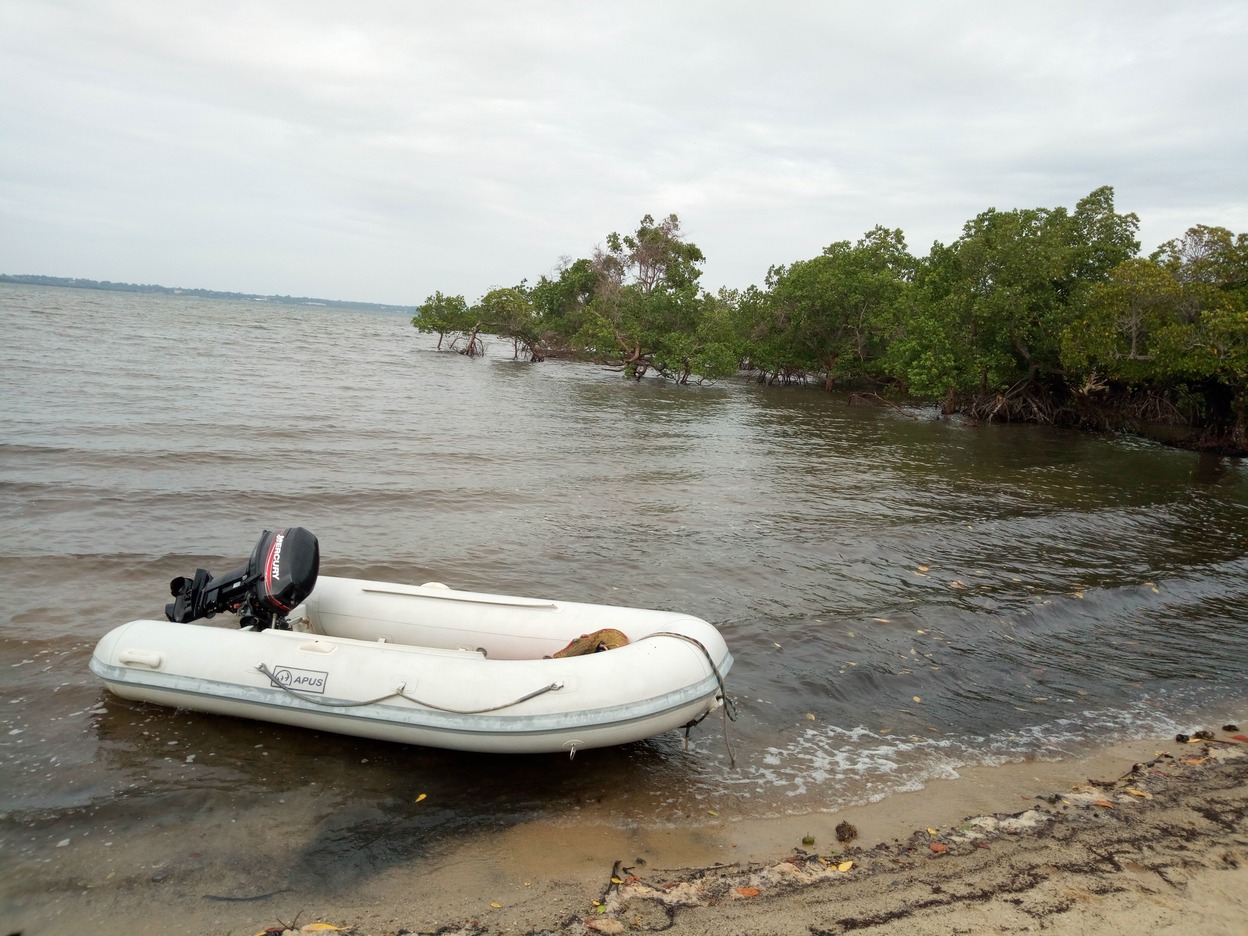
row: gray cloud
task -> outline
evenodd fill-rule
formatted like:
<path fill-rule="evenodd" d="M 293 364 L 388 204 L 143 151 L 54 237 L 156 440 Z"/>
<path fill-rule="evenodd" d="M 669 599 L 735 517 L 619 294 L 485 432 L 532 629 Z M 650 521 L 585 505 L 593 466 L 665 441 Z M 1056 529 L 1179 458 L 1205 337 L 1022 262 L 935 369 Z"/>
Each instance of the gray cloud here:
<path fill-rule="evenodd" d="M 957 237 L 963 223 L 984 209 L 1068 205 L 1102 184 L 1115 186 L 1119 210 L 1139 213 L 1145 250 L 1199 222 L 1248 231 L 1248 118 L 1241 88 L 1248 86 L 1248 8 L 1237 2 L 1057 2 L 1025 6 L 985 2 L 848 4 L 699 2 L 414 3 L 6 0 L 0 16 L 0 270 L 411 303 L 438 289 L 468 297 L 550 271 L 562 255 L 585 256 L 609 231 L 631 229 L 642 215 L 676 213 L 707 256 L 705 287 L 760 284 L 768 266 L 812 256 L 832 240 L 855 239 L 877 223 L 902 228 L 916 254 Z"/>

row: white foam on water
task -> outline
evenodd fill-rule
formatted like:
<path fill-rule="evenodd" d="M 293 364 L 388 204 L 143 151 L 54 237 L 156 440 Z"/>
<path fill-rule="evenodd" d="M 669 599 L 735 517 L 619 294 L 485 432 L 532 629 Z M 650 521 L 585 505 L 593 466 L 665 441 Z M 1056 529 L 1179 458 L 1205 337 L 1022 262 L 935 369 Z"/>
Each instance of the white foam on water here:
<path fill-rule="evenodd" d="M 1127 708 L 1086 710 L 1075 715 L 996 732 L 924 737 L 880 734 L 868 728 L 810 727 L 790 737 L 785 744 L 764 747 L 752 752 L 737 750 L 737 766 L 731 767 L 726 756 L 709 756 L 688 793 L 699 800 L 730 798 L 750 802 L 752 807 L 769 814 L 833 811 L 877 801 L 897 793 L 918 791 L 934 780 L 957 779 L 964 768 L 999 765 L 1027 760 L 1058 761 L 1079 756 L 1096 748 L 1124 741 L 1171 736 L 1190 727 L 1146 700 Z"/>

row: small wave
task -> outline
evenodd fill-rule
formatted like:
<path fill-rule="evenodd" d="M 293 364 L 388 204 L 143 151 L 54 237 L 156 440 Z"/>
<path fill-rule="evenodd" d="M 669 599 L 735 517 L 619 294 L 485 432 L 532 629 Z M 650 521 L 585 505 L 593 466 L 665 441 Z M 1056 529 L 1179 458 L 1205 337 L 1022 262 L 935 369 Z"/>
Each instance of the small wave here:
<path fill-rule="evenodd" d="M 1173 709 L 1159 708 L 1156 699 L 1125 708 L 1087 709 L 1076 715 L 985 734 L 968 733 L 937 737 L 882 735 L 869 728 L 810 727 L 783 743 L 762 747 L 752 753 L 738 753 L 738 764 L 731 769 L 724 758 L 713 757 L 696 780 L 696 795 L 700 798 L 731 796 L 742 801 L 786 804 L 780 814 L 798 814 L 812 810 L 833 812 L 900 793 L 921 790 L 932 781 L 957 778 L 961 769 L 1032 760 L 1065 760 L 1117 742 L 1168 736 L 1191 727 Z M 1196 700 L 1171 700 L 1170 705 L 1188 714 L 1197 704 Z"/>

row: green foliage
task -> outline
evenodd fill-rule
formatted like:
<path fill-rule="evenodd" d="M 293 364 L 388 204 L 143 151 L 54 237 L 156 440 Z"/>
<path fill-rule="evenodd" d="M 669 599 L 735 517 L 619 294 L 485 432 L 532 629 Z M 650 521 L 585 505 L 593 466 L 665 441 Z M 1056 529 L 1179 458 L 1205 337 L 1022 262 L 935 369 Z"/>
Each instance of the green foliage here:
<path fill-rule="evenodd" d="M 697 268 L 705 259 L 701 250 L 694 245 L 683 240 L 678 217 L 673 213 L 657 224 L 648 213 L 641 221 L 636 233 L 622 237 L 614 232 L 607 237 L 607 251 L 601 255 L 602 261 L 621 283 L 628 281 L 642 293 L 647 294 L 657 291 L 679 291 L 694 287 L 702 272 Z"/>
<path fill-rule="evenodd" d="M 442 342 L 447 334 L 461 331 L 469 327 L 468 318 L 468 308 L 463 296 L 445 296 L 439 291 L 426 298 L 425 302 L 419 306 L 411 324 L 419 331 L 429 333 L 436 333 L 439 337 L 438 347 L 441 348 Z"/>
<path fill-rule="evenodd" d="M 1248 379 L 1248 308 L 1242 298 L 1225 293 L 1205 306 L 1200 317 L 1192 325 L 1185 345 L 1189 352 L 1193 375 L 1210 377 L 1226 384 L 1234 389 L 1238 397 L 1242 399 Z"/>
<path fill-rule="evenodd" d="M 695 378 L 701 381 L 715 380 L 736 373 L 740 367 L 741 347 L 734 330 L 733 307 L 722 295 L 717 297 L 704 294 L 699 297 L 697 318 L 688 328 L 668 332 L 657 341 L 652 358 L 652 365 L 658 372 L 683 384 Z"/>
<path fill-rule="evenodd" d="M 1132 259 L 1115 266 L 1107 280 L 1089 288 L 1081 316 L 1067 327 L 1062 337 L 1063 357 L 1074 379 L 1092 380 L 1095 376 L 1154 387 L 1197 387 L 1204 396 L 1209 421 L 1232 429 L 1242 447 L 1248 400 L 1248 238 L 1234 236 L 1224 228 L 1192 227 L 1183 237 L 1166 243 L 1148 259 Z"/>
<path fill-rule="evenodd" d="M 1116 380 L 1134 382 L 1151 379 L 1176 363 L 1167 355 L 1158 353 L 1161 348 L 1173 342 L 1173 331 L 1180 302 L 1180 286 L 1171 273 L 1154 261 L 1135 257 L 1118 264 L 1104 281 L 1093 284 L 1087 291 L 1079 314 L 1067 323 L 1061 336 L 1062 358 L 1071 375 L 1090 378 L 1095 375 Z"/>
<path fill-rule="evenodd" d="M 1233 235 L 1227 228 L 1196 225 L 1188 230 L 1183 237 L 1166 242 L 1152 255 L 1152 259 L 1164 266 L 1184 285 L 1203 283 L 1221 290 L 1241 295 L 1248 287 L 1248 234 Z"/>
<path fill-rule="evenodd" d="M 863 384 L 892 385 L 913 396 L 941 401 L 949 412 L 985 399 L 984 418 L 998 418 L 1012 398 L 1083 399 L 1111 384 L 1126 391 L 1142 388 L 1155 395 L 1203 394 L 1210 421 L 1226 423 L 1232 410 L 1241 438 L 1248 408 L 1248 236 L 1198 224 L 1145 259 L 1138 257 L 1138 217 L 1115 210 L 1113 189 L 1105 185 L 1067 208 L 988 209 L 967 222 L 953 244 L 934 244 L 925 258 L 910 255 L 902 231 L 876 226 L 856 242 L 834 241 L 817 256 L 769 268 L 762 286 L 710 294 L 698 286 L 705 255 L 684 237 L 676 214 L 657 221 L 647 214 L 630 234 L 610 233 L 589 258 L 566 259 L 534 285 L 492 289 L 469 308 L 461 296 L 433 293 L 418 310 L 412 325 L 440 335 L 468 335 L 471 349 L 482 329 L 510 339 L 534 361 L 553 351 L 614 365 L 634 379 L 653 373 L 684 383 L 716 379 L 746 368 L 767 382 L 819 380 L 826 389 Z M 1042 418 L 1034 408 L 1020 418 Z"/>
<path fill-rule="evenodd" d="M 1154 255 L 1154 261 L 1164 268 L 1179 288 L 1178 306 L 1162 336 L 1166 373 L 1190 380 L 1210 379 L 1224 382 L 1242 396 L 1248 373 L 1248 235 L 1233 236 L 1226 228 L 1201 226 L 1192 227 L 1183 238 L 1166 243 Z"/>
<path fill-rule="evenodd" d="M 1080 309 L 1085 290 L 1106 278 L 1112 268 L 1136 253 L 1138 220 L 1133 214 L 1121 215 L 1114 211 L 1112 189 L 1104 186 L 1080 201 L 1072 215 L 1064 209 L 1018 209 L 1006 212 L 990 209 L 966 224 L 961 237 L 950 246 L 935 245 L 916 276 L 918 301 L 911 308 L 912 319 L 902 326 L 888 357 L 892 373 L 918 394 L 952 399 L 964 394 L 1002 392 L 1028 381 L 1058 383 L 1063 372 L 1061 339 Z"/>
<path fill-rule="evenodd" d="M 585 325 L 577 336 L 599 355 L 616 361 L 629 376 L 640 378 L 651 370 L 687 383 L 694 360 L 701 360 L 707 340 L 699 336 L 707 300 L 696 285 L 701 273 L 697 266 L 705 261 L 701 249 L 683 240 L 677 215 L 670 215 L 657 225 L 651 215 L 645 215 L 635 233 L 624 236 L 612 232 L 606 239 L 606 248 L 597 251 L 592 262 L 597 278 L 595 293 L 587 308 Z"/>
<path fill-rule="evenodd" d="M 829 390 L 840 382 L 877 374 L 876 362 L 882 356 L 888 334 L 896 320 L 915 266 L 901 231 L 876 227 L 852 246 L 847 240 L 829 245 L 819 257 L 768 270 L 766 295 L 753 294 L 745 311 L 746 351 L 752 366 L 766 373 L 797 373 L 818 375 Z"/>
<path fill-rule="evenodd" d="M 513 341 L 516 357 L 523 350 L 532 362 L 543 358 L 541 347 L 541 322 L 531 298 L 522 287 L 492 288 L 470 311 L 471 317 L 475 318 L 481 329 Z"/>
<path fill-rule="evenodd" d="M 731 307 L 732 330 L 738 337 L 741 347 L 740 358 L 747 369 L 758 373 L 761 381 L 778 381 L 805 372 L 793 363 L 802 357 L 796 345 L 797 332 L 788 327 L 788 322 L 774 308 L 769 293 L 750 285 L 746 290 L 726 298 Z M 774 266 L 768 274 L 769 281 L 775 271 Z"/>
<path fill-rule="evenodd" d="M 529 291 L 528 296 L 544 331 L 550 340 L 566 347 L 574 344 L 573 339 L 587 324 L 587 309 L 597 293 L 598 277 L 592 261 L 584 258 L 574 261 L 564 258 L 554 279 L 544 275 Z"/>
<path fill-rule="evenodd" d="M 1137 236 L 1140 221 L 1134 213 L 1119 214 L 1114 210 L 1113 188 L 1103 185 L 1078 202 L 1067 229 L 1069 254 L 1066 263 L 1066 275 L 1061 287 L 1068 294 L 1082 285 L 1104 280 L 1119 264 L 1136 256 L 1141 248 Z"/>

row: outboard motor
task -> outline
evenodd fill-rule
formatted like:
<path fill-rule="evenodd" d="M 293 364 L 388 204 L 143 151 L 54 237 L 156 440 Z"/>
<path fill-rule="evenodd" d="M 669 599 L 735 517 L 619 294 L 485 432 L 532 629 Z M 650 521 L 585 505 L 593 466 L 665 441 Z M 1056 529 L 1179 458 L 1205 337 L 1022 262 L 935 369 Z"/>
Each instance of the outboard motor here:
<path fill-rule="evenodd" d="M 178 576 L 171 581 L 170 590 L 175 601 L 166 605 L 165 614 L 170 621 L 188 623 L 201 618 L 210 618 L 220 612 L 229 611 L 240 615 L 240 627 L 254 626 L 257 631 L 272 626 L 281 629 L 287 627 L 285 615 L 312 593 L 319 571 L 319 545 L 315 536 L 305 528 L 296 527 L 272 531 L 264 531 L 246 564 L 217 578 L 204 569 L 198 569 L 193 578 Z"/>

